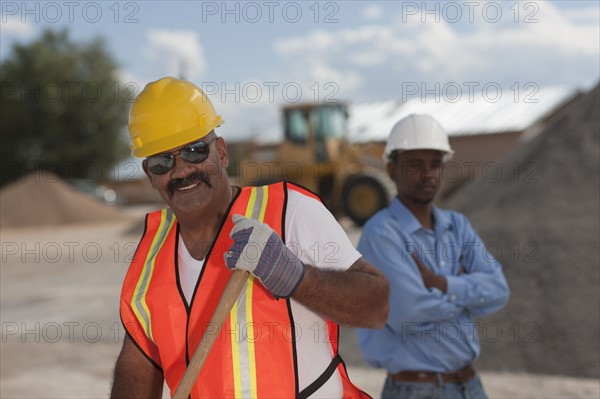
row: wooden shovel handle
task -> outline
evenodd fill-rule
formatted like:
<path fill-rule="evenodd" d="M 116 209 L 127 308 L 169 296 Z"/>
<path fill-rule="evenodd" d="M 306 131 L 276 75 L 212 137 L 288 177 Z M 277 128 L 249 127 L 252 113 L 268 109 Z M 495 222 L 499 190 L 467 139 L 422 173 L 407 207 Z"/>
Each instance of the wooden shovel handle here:
<path fill-rule="evenodd" d="M 222 325 L 226 320 L 229 314 L 245 285 L 249 276 L 248 272 L 241 270 L 235 270 L 232 274 L 222 295 L 217 306 L 210 322 L 210 326 L 216 326 L 217 330 L 208 334 L 203 337 L 194 354 L 174 394 L 173 398 L 178 399 L 183 399 L 187 398 L 196 380 L 211 349 L 219 334 Z"/>

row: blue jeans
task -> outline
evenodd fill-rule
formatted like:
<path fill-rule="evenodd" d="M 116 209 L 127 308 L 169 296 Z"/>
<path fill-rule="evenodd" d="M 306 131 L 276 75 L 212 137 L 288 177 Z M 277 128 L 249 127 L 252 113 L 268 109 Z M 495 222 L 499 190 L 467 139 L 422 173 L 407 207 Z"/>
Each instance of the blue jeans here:
<path fill-rule="evenodd" d="M 458 383 L 443 383 L 439 384 L 429 383 L 420 383 L 393 381 L 389 377 L 386 379 L 382 393 L 382 399 L 488 399 L 478 375 L 476 376 L 464 384 Z"/>

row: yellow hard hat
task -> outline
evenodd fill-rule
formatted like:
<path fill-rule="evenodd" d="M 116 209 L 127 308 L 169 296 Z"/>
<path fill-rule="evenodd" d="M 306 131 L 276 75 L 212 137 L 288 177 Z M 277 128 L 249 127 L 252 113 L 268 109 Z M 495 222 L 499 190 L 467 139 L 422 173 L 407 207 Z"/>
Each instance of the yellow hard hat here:
<path fill-rule="evenodd" d="M 139 157 L 145 157 L 170 150 L 201 138 L 223 123 L 223 119 L 217 114 L 211 102 L 202 90 L 190 82 L 169 77 L 165 77 L 157 81 L 148 83 L 132 105 L 129 116 L 129 131 L 131 143 L 132 155 Z"/>

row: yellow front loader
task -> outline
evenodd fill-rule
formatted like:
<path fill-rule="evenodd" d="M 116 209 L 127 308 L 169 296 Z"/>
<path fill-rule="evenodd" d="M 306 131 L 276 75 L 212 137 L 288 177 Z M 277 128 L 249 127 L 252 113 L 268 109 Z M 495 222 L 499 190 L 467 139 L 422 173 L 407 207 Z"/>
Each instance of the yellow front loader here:
<path fill-rule="evenodd" d="M 350 143 L 347 138 L 348 113 L 346 104 L 340 103 L 334 104 L 303 104 L 288 106 L 283 109 L 284 123 L 284 141 L 274 145 L 263 145 L 253 144 L 246 148 L 240 162 L 239 175 L 242 185 L 260 185 L 283 180 L 292 181 L 305 187 L 318 194 L 333 213 L 338 216 L 346 215 L 358 225 L 363 225 L 370 216 L 383 207 L 387 206 L 395 189 L 385 170 L 382 158 L 383 148 L 366 145 L 360 147 Z"/>

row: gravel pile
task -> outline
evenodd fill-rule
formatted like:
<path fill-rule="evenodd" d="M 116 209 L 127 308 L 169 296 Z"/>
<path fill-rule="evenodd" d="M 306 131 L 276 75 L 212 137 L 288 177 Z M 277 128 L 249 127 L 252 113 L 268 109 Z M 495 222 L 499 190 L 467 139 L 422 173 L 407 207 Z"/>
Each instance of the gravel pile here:
<path fill-rule="evenodd" d="M 0 192 L 0 224 L 2 228 L 62 225 L 76 223 L 103 222 L 120 219 L 121 215 L 117 210 L 96 200 L 89 196 L 76 190 L 52 173 L 44 171 L 40 171 L 26 176 L 6 186 Z"/>
<path fill-rule="evenodd" d="M 600 91 L 599 86 L 573 102 L 537 137 L 514 152 L 501 163 L 502 176 L 479 180 L 462 189 L 443 204 L 443 208 L 456 209 L 467 215 L 490 249 L 502 263 L 512 291 L 511 300 L 505 309 L 480 322 L 482 354 L 477 367 L 486 370 L 504 370 L 598 378 L 600 374 L 600 159 L 599 133 Z"/>

